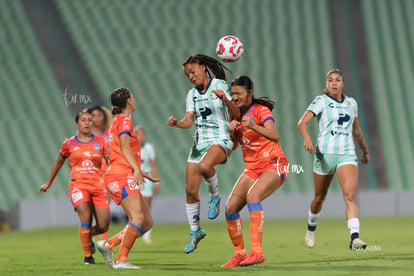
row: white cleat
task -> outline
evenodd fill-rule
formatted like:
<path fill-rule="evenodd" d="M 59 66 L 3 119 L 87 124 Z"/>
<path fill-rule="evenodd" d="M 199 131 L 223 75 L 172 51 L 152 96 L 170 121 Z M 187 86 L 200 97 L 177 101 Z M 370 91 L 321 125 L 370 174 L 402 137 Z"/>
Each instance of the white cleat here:
<path fill-rule="evenodd" d="M 96 246 L 99 251 L 102 255 L 104 259 L 104 260 L 108 265 L 108 266 L 112 268 L 113 267 L 113 263 L 112 256 L 113 258 L 113 253 L 112 249 L 108 249 L 107 246 L 109 245 L 105 240 L 101 240 L 97 242 L 96 241 Z"/>
<path fill-rule="evenodd" d="M 358 238 L 357 238 L 352 241 L 351 240 L 350 247 L 350 248 L 352 251 L 363 250 L 367 248 L 367 243 Z"/>
<path fill-rule="evenodd" d="M 132 264 L 125 260 L 120 262 L 116 261 L 115 262 L 112 267 L 112 268 L 116 270 L 131 269 L 140 269 L 140 267 L 136 265 Z"/>
<path fill-rule="evenodd" d="M 307 247 L 312 248 L 315 246 L 316 236 L 315 231 L 311 231 L 307 230 L 305 237 L 305 242 L 307 246 Z"/>

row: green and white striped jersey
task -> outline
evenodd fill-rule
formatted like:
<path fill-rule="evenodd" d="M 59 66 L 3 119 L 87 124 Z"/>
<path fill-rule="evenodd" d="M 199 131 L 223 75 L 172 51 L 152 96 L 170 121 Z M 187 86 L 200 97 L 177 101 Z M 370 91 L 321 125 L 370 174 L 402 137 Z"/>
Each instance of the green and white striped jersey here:
<path fill-rule="evenodd" d="M 324 94 L 316 97 L 312 103 L 309 106 L 307 110 L 315 114 L 319 123 L 319 133 L 317 141 L 317 145 L 322 153 L 335 154 L 355 154 L 355 146 L 353 138 L 353 125 L 354 119 L 358 117 L 357 104 L 354 98 L 343 95 L 342 101 L 338 101 L 327 94 Z"/>
<path fill-rule="evenodd" d="M 230 135 L 228 129 L 229 119 L 229 112 L 226 104 L 215 95 L 212 91 L 215 90 L 223 90 L 229 100 L 231 96 L 227 83 L 223 80 L 213 78 L 208 85 L 206 91 L 203 93 L 194 87 L 188 91 L 186 99 L 186 112 L 195 112 L 195 127 L 196 125 L 195 142 L 198 144 L 209 142 L 219 139 L 221 140 L 226 139 L 230 140 Z"/>

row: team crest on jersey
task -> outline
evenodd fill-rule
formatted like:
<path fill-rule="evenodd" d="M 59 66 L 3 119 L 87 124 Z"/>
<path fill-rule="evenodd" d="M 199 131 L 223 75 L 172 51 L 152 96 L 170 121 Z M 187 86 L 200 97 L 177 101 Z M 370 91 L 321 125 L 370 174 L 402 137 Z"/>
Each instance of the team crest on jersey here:
<path fill-rule="evenodd" d="M 97 143 L 93 145 L 94 149 L 96 150 L 100 150 L 100 148 L 101 148 L 99 144 L 97 144 Z"/>
<path fill-rule="evenodd" d="M 116 181 L 113 182 L 107 185 L 108 190 L 112 193 L 114 194 L 116 193 L 120 190 L 119 187 L 118 182 Z"/>
<path fill-rule="evenodd" d="M 216 100 L 218 98 L 216 94 L 215 93 L 211 93 L 211 99 Z"/>

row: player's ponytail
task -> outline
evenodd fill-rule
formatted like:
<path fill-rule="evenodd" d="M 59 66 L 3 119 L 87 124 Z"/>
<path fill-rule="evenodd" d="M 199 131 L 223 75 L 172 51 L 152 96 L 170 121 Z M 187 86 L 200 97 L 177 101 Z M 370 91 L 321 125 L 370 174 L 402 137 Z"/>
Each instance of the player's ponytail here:
<path fill-rule="evenodd" d="M 188 64 L 191 64 L 196 63 L 200 65 L 205 65 L 206 67 L 206 72 L 210 78 L 212 78 L 211 73 L 213 73 L 217 79 L 226 80 L 226 73 L 225 71 L 231 72 L 229 69 L 216 59 L 206 55 L 200 54 L 195 54 L 197 55 L 190 56 L 186 58 L 182 65 L 184 66 Z"/>
<path fill-rule="evenodd" d="M 112 114 L 115 115 L 120 114 L 127 104 L 127 100 L 131 97 L 131 93 L 128 88 L 118 88 L 113 91 L 110 97 L 110 101 L 112 106 Z"/>
<path fill-rule="evenodd" d="M 248 92 L 248 93 L 252 93 L 252 104 L 256 103 L 267 107 L 272 111 L 275 105 L 275 102 L 271 100 L 267 97 L 263 97 L 255 98 L 254 99 L 253 92 L 254 87 L 253 82 L 248 76 L 243 76 L 243 75 L 235 78 L 231 83 L 230 87 L 233 86 L 241 86 L 245 88 Z"/>

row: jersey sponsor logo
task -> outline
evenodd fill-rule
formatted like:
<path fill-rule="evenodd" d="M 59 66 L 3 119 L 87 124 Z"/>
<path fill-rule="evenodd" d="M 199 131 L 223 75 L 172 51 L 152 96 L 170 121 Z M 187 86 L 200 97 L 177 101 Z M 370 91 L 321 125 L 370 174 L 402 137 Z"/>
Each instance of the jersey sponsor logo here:
<path fill-rule="evenodd" d="M 339 119 L 337 121 L 338 125 L 343 125 L 343 123 L 350 121 L 351 117 L 347 114 L 340 113 L 339 115 Z"/>
<path fill-rule="evenodd" d="M 93 147 L 95 150 L 100 150 L 100 148 L 101 148 L 99 144 L 94 144 Z"/>
<path fill-rule="evenodd" d="M 119 187 L 118 182 L 116 181 L 113 182 L 107 185 L 108 190 L 112 193 L 114 194 L 116 193 L 120 190 Z"/>
<path fill-rule="evenodd" d="M 139 185 L 137 185 L 134 181 L 134 177 L 132 176 L 128 176 L 128 179 L 127 180 L 128 186 L 130 190 L 134 190 L 139 189 Z"/>
<path fill-rule="evenodd" d="M 211 109 L 207 107 L 202 107 L 204 108 L 200 108 L 200 113 L 204 121 L 205 120 L 206 120 L 208 116 L 212 114 L 212 113 Z"/>
<path fill-rule="evenodd" d="M 93 166 L 93 162 L 89 160 L 86 160 L 82 162 L 82 166 L 85 167 L 92 167 Z"/>
<path fill-rule="evenodd" d="M 194 103 L 199 102 L 205 102 L 206 101 L 207 103 L 208 99 L 206 98 L 198 98 L 196 95 L 195 97 L 194 95 L 193 100 Z"/>
<path fill-rule="evenodd" d="M 73 202 L 75 203 L 82 199 L 83 197 L 82 191 L 78 190 L 80 189 L 74 188 L 72 191 L 71 197 Z"/>
<path fill-rule="evenodd" d="M 85 151 L 83 154 L 88 157 L 91 157 L 91 153 L 89 151 Z"/>

